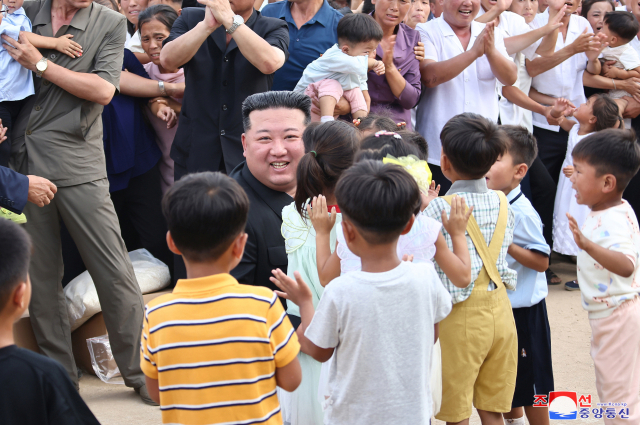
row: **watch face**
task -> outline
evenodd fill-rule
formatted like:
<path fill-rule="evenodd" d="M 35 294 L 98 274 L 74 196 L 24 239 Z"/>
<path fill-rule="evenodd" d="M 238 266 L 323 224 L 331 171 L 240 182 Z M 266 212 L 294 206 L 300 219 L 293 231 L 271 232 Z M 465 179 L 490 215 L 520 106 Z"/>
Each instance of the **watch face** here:
<path fill-rule="evenodd" d="M 233 20 L 235 25 L 240 25 L 244 23 L 244 19 L 240 16 L 239 15 L 235 15 Z"/>
<path fill-rule="evenodd" d="M 44 61 L 38 61 L 36 65 L 36 69 L 41 72 L 45 71 L 47 67 L 47 63 Z"/>

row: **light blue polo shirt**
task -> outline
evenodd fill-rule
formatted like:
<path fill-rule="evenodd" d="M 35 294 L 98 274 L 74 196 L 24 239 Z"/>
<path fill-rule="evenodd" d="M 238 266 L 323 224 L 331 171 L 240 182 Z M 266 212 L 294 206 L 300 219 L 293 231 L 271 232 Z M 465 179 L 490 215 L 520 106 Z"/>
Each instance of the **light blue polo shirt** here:
<path fill-rule="evenodd" d="M 9 101 L 16 101 L 24 99 L 29 96 L 34 94 L 34 88 L 30 69 L 26 69 L 11 57 L 4 46 L 0 42 L 0 102 Z M 4 34 L 16 40 L 18 39 L 20 31 L 24 31 L 31 32 L 32 28 L 31 22 L 26 15 L 25 10 L 21 7 L 12 13 L 7 15 L 0 24 L 0 35 Z"/>
<path fill-rule="evenodd" d="M 298 29 L 291 15 L 291 1 L 284 0 L 266 5 L 261 12 L 263 16 L 282 19 L 287 22 L 289 30 L 289 58 L 281 68 L 275 73 L 272 91 L 293 91 L 307 66 L 312 62 L 317 59 L 337 42 L 337 26 L 339 21 L 344 15 L 332 8 L 326 0 L 313 18 Z"/>
<path fill-rule="evenodd" d="M 518 186 L 506 196 L 515 215 L 515 222 L 513 243 L 525 249 L 537 251 L 550 256 L 550 249 L 543 236 L 543 228 L 541 220 L 531 203 L 521 192 L 522 187 Z M 513 308 L 530 307 L 538 303 L 546 297 L 548 293 L 547 280 L 544 272 L 538 272 L 524 266 L 507 254 L 506 258 L 509 268 L 515 270 L 518 274 L 516 291 L 506 290 Z"/>

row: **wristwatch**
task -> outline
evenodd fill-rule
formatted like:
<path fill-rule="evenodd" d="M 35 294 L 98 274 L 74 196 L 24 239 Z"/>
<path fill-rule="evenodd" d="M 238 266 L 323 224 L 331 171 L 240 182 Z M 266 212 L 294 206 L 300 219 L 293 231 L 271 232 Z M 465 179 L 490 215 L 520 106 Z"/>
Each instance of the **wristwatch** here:
<path fill-rule="evenodd" d="M 162 96 L 167 96 L 167 93 L 165 87 L 165 83 L 162 81 L 158 81 L 158 84 L 160 92 Z"/>
<path fill-rule="evenodd" d="M 233 34 L 238 27 L 243 24 L 244 24 L 244 20 L 242 16 L 238 15 L 234 15 L 233 20 L 233 22 L 230 28 L 226 29 L 227 34 Z"/>
<path fill-rule="evenodd" d="M 43 57 L 35 64 L 36 70 L 36 77 L 41 78 L 43 74 L 46 70 L 48 66 L 48 60 L 44 57 Z"/>

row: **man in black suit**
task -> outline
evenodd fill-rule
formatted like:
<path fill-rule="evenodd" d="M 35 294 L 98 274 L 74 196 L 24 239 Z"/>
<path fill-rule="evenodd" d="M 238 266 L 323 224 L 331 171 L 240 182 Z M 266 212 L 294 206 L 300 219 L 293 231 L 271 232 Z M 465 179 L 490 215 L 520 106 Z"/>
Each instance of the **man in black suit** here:
<path fill-rule="evenodd" d="M 298 163 L 305 152 L 302 137 L 305 127 L 310 121 L 311 99 L 304 94 L 284 91 L 258 93 L 248 97 L 242 105 L 242 112 L 244 131 L 242 138 L 245 161 L 238 165 L 230 175 L 243 187 L 250 200 L 250 207 L 246 229 L 248 237 L 242 262 L 230 273 L 241 283 L 268 287 L 273 290 L 278 288 L 269 280 L 272 269 L 279 268 L 286 273 L 287 269 L 287 257 L 284 240 L 281 233 L 283 208 L 292 202 L 296 187 L 296 172 Z"/>

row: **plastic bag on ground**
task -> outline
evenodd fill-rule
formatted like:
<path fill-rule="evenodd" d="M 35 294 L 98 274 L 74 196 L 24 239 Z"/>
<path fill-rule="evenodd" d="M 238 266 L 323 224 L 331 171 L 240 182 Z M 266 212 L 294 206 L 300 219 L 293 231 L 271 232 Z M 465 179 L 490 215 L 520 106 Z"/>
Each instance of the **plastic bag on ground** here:
<path fill-rule="evenodd" d="M 68 314 L 71 330 L 74 331 L 94 315 L 100 312 L 101 308 L 95 286 L 89 272 L 85 271 L 75 278 L 63 289 L 67 303 Z M 168 266 L 154 257 L 145 249 L 139 249 L 129 253 L 136 278 L 142 294 L 156 292 L 170 285 L 170 275 Z"/>
<path fill-rule="evenodd" d="M 86 339 L 93 369 L 95 373 L 103 382 L 113 384 L 124 384 L 124 381 L 120 374 L 119 369 L 113 356 L 111 350 L 108 335 L 103 335 L 103 336 Z"/>

